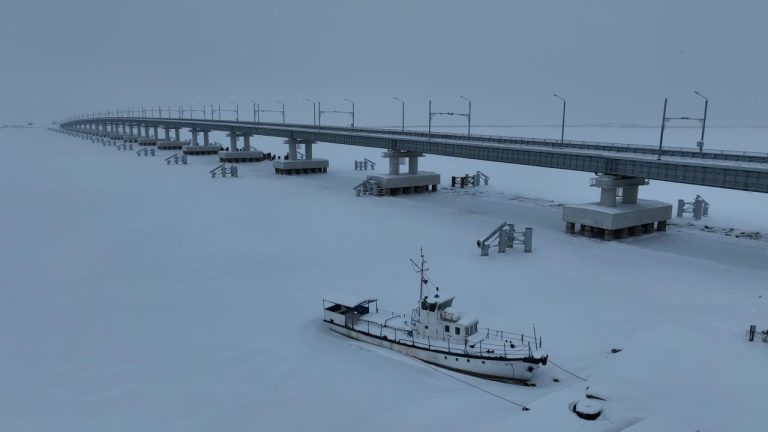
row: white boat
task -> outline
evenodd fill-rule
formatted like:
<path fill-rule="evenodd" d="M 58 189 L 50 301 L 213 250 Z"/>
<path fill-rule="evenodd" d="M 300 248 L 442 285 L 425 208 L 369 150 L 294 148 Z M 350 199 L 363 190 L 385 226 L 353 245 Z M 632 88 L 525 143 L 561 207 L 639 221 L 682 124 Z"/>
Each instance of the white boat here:
<path fill-rule="evenodd" d="M 540 366 L 547 364 L 547 354 L 542 348 L 542 339 L 535 334 L 529 335 L 479 327 L 476 319 L 461 314 L 453 305 L 455 297 L 441 297 L 438 288 L 434 285 L 434 293 L 430 295 L 425 265 L 426 261 L 422 253 L 420 264 L 411 260 L 421 277 L 419 301 L 410 314 L 390 312 L 379 308 L 377 299 L 371 298 L 350 301 L 339 298 L 323 299 L 324 321 L 332 331 L 354 339 L 393 350 L 431 364 L 455 371 L 489 379 L 529 384 Z"/>

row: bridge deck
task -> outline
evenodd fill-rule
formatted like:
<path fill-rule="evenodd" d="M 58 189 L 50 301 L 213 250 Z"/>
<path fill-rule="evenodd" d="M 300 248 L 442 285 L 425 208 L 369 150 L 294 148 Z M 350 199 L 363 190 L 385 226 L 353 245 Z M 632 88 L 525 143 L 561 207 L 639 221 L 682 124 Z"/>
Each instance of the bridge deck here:
<path fill-rule="evenodd" d="M 665 148 L 662 152 L 662 160 L 657 160 L 657 150 L 650 146 L 627 145 L 595 142 L 567 141 L 563 144 L 552 140 L 504 137 L 474 136 L 468 137 L 457 134 L 402 131 L 287 124 L 191 119 L 143 118 L 98 118 L 79 120 L 63 123 L 62 127 L 67 128 L 96 123 L 129 123 L 155 126 L 241 133 L 388 149 L 395 149 L 447 156 L 579 171 L 641 177 L 656 180 L 768 193 L 768 154 L 745 152 L 711 151 L 700 152 L 681 148 Z"/>

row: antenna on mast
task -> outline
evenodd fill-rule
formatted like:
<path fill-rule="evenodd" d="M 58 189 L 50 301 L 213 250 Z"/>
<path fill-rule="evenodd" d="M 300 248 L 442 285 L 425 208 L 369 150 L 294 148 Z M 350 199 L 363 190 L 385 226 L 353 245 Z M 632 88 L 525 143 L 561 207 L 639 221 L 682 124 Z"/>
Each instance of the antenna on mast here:
<path fill-rule="evenodd" d="M 428 281 L 425 277 L 425 273 L 430 269 L 426 268 L 426 261 L 425 257 L 423 253 L 423 248 L 420 247 L 420 264 L 416 263 L 413 259 L 410 259 L 411 264 L 414 266 L 416 272 L 420 273 L 420 289 L 419 302 L 423 301 L 424 295 L 424 286 Z"/>

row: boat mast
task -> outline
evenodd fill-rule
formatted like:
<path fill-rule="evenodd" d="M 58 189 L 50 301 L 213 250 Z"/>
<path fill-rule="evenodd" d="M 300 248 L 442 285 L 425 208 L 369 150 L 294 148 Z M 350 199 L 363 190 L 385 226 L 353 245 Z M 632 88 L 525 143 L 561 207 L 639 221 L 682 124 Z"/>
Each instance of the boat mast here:
<path fill-rule="evenodd" d="M 418 265 L 412 258 L 410 261 L 415 266 L 416 271 L 420 273 L 420 293 L 418 301 L 419 305 L 423 299 L 424 286 L 426 282 L 425 276 L 425 272 L 429 270 L 425 266 L 426 262 L 425 257 L 423 253 L 423 249 L 420 248 L 420 253 L 421 261 Z"/>

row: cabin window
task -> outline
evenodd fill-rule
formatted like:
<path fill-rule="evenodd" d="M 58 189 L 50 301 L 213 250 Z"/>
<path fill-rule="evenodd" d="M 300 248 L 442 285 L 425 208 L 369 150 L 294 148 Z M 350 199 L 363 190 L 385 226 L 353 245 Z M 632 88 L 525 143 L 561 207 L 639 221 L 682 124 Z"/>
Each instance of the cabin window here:
<path fill-rule="evenodd" d="M 437 304 L 436 303 L 432 303 L 430 304 L 429 305 L 429 311 L 431 312 L 435 312 L 436 308 L 437 308 Z"/>
<path fill-rule="evenodd" d="M 445 332 L 450 332 L 450 327 L 449 325 L 445 325 Z"/>
<path fill-rule="evenodd" d="M 461 330 L 460 327 L 455 327 L 455 333 L 456 335 L 460 335 L 461 334 Z"/>

